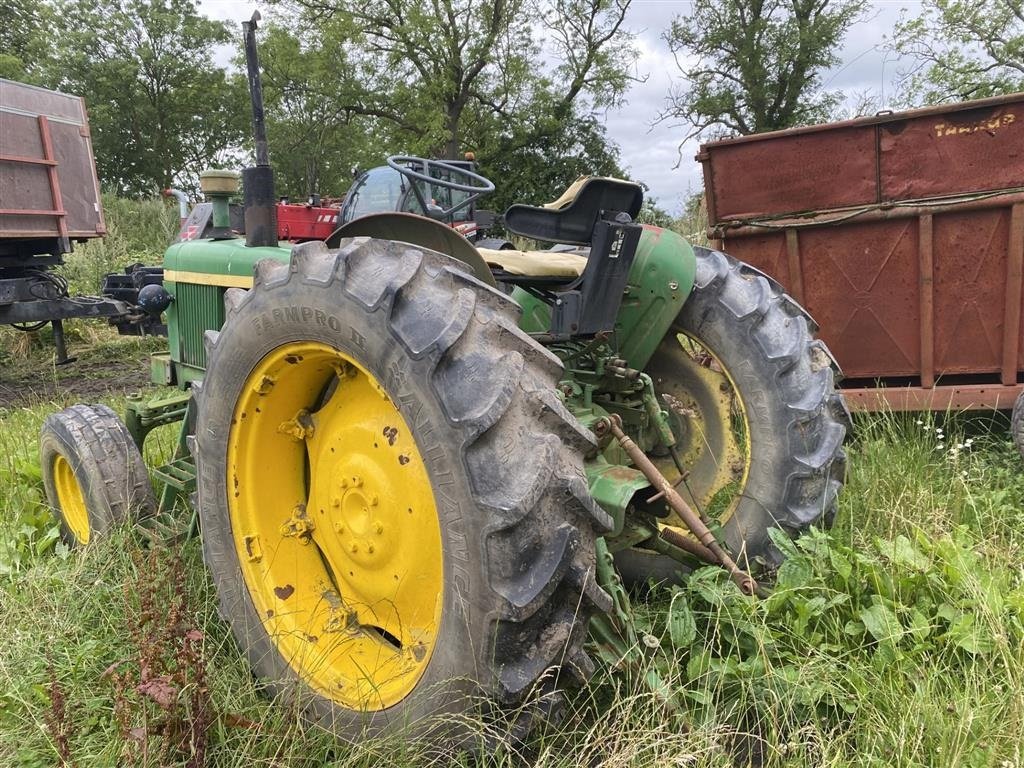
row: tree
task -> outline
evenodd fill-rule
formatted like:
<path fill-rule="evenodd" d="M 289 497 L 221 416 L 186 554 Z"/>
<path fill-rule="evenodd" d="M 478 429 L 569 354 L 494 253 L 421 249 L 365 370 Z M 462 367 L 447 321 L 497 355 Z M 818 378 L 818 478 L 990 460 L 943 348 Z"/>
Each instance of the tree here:
<path fill-rule="evenodd" d="M 270 24 L 260 29 L 259 45 L 268 132 L 278 194 L 301 199 L 311 193 L 339 196 L 348 186 L 354 168 L 380 164 L 388 152 L 370 118 L 348 110 L 350 85 L 355 79 L 354 68 L 341 48 L 317 33 L 297 35 L 286 25 Z"/>
<path fill-rule="evenodd" d="M 200 171 L 240 145 L 246 131 L 248 111 L 243 80 L 212 63 L 218 46 L 232 40 L 224 25 L 199 15 L 193 0 L 67 0 L 57 7 L 62 28 L 57 33 L 59 41 L 45 84 L 84 96 L 88 105 L 98 172 L 104 186 L 121 195 L 147 194 L 172 184 L 194 188 Z"/>
<path fill-rule="evenodd" d="M 671 89 L 663 119 L 680 119 L 691 129 L 687 139 L 715 127 L 745 135 L 827 120 L 840 101 L 840 95 L 821 91 L 820 72 L 838 62 L 836 51 L 849 27 L 860 17 L 865 7 L 865 0 L 694 0 L 690 14 L 677 17 L 665 36 L 687 85 Z"/>
<path fill-rule="evenodd" d="M 325 56 L 344 71 L 333 78 L 318 78 L 304 84 L 293 78 L 291 98 L 309 98 L 330 105 L 334 125 L 361 125 L 373 135 L 372 145 L 382 150 L 458 159 L 466 149 L 474 151 L 483 169 L 509 166 L 505 158 L 525 157 L 544 147 L 584 151 L 602 131 L 591 130 L 592 112 L 621 102 L 636 54 L 631 37 L 622 27 L 629 0 L 297 0 L 286 7 L 297 14 L 288 22 L 302 41 L 305 56 Z"/>
<path fill-rule="evenodd" d="M 900 99 L 907 107 L 1024 91 L 1024 2 L 1020 0 L 991 0 L 981 3 L 970 0 L 925 0 L 918 17 L 912 19 L 902 18 L 895 28 L 890 47 L 897 54 L 910 57 L 915 63 L 910 70 L 902 73 Z"/>
<path fill-rule="evenodd" d="M 51 20 L 49 6 L 36 0 L 4 0 L 3 22 L 0 26 L 0 77 L 25 82 L 36 82 L 38 69 L 49 53 L 49 42 L 47 36 Z"/>

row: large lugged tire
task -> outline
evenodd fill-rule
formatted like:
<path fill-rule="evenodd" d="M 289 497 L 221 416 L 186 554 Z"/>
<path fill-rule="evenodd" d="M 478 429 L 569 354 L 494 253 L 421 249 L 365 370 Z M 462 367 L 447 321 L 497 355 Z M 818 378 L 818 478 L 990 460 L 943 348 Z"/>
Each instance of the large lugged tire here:
<path fill-rule="evenodd" d="M 157 505 L 143 459 L 124 424 L 110 408 L 104 405 L 77 404 L 45 418 L 40 437 L 40 456 L 43 482 L 48 502 L 59 519 L 62 539 L 70 545 L 84 545 L 122 521 L 148 516 L 155 511 Z"/>
<path fill-rule="evenodd" d="M 1024 457 L 1024 391 L 1018 397 L 1013 410 L 1011 420 L 1011 436 L 1023 459 Z"/>
<path fill-rule="evenodd" d="M 815 524 L 829 525 L 836 511 L 837 495 L 845 477 L 844 440 L 850 424 L 849 412 L 835 386 L 838 368 L 824 344 L 813 336 L 817 329 L 804 310 L 775 283 L 761 273 L 723 253 L 696 247 L 697 269 L 694 290 L 647 368 L 659 393 L 670 395 L 669 403 L 682 403 L 682 435 L 701 427 L 682 452 L 688 469 L 692 469 L 689 485 L 698 504 L 722 522 L 725 541 L 742 564 L 775 566 L 782 558 L 767 536 L 767 529 L 777 526 L 793 535 Z M 657 463 L 670 479 L 679 478 L 673 464 L 662 456 Z M 702 351 L 696 358 L 685 350 L 696 341 Z M 721 499 L 725 482 L 731 483 L 731 498 Z"/>
<path fill-rule="evenodd" d="M 582 648 L 590 615 L 611 605 L 594 580 L 595 537 L 612 523 L 589 495 L 581 464 L 594 438 L 571 417 L 554 393 L 562 365 L 517 328 L 517 306 L 467 273 L 467 267 L 441 255 L 396 242 L 356 238 L 331 251 L 319 242 L 295 247 L 289 264 L 261 261 L 252 291 L 231 290 L 226 294 L 227 318 L 220 335 L 209 333 L 208 373 L 197 391 L 198 503 L 205 559 L 216 583 L 221 613 L 257 673 L 276 693 L 297 701 L 306 715 L 346 740 L 398 730 L 450 744 L 473 739 L 474 727 L 458 717 L 483 699 L 485 713 L 587 678 L 593 666 Z M 523 735 L 543 705 L 519 717 L 519 735 Z"/>

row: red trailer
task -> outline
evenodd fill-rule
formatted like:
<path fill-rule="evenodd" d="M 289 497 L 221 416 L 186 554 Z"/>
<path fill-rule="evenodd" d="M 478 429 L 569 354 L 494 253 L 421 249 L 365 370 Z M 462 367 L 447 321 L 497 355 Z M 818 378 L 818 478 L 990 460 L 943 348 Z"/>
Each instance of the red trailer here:
<path fill-rule="evenodd" d="M 851 407 L 869 410 L 887 407 L 895 410 L 1009 408 L 1024 389 L 1024 333 L 1022 329 L 1022 266 L 1024 262 L 1024 93 L 1001 97 L 712 142 L 701 146 L 710 239 L 717 246 L 773 276 L 811 312 L 845 373 L 844 392 Z"/>

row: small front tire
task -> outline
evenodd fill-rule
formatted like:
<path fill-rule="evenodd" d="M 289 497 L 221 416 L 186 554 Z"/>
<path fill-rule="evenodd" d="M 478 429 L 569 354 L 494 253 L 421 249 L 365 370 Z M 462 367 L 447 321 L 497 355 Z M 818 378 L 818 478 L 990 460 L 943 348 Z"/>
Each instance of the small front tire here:
<path fill-rule="evenodd" d="M 152 515 L 157 505 L 143 460 L 125 425 L 111 409 L 104 405 L 77 404 L 46 418 L 40 434 L 40 456 L 43 481 L 47 500 L 59 521 L 63 540 L 71 546 L 83 546 L 124 520 Z"/>

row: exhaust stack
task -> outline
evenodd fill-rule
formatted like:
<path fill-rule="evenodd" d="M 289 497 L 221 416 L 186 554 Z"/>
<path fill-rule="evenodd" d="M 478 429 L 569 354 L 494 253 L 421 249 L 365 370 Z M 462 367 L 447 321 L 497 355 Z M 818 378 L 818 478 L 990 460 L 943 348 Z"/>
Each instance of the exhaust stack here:
<path fill-rule="evenodd" d="M 247 66 L 247 74 L 253 115 L 252 119 L 255 150 L 256 166 L 243 169 L 242 173 L 244 193 L 246 245 L 250 247 L 259 246 L 278 246 L 277 231 L 276 202 L 273 171 L 270 165 L 264 111 L 261 79 L 256 42 L 257 22 L 261 20 L 261 14 L 256 10 L 248 22 L 243 22 L 244 44 Z"/>

